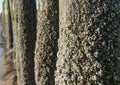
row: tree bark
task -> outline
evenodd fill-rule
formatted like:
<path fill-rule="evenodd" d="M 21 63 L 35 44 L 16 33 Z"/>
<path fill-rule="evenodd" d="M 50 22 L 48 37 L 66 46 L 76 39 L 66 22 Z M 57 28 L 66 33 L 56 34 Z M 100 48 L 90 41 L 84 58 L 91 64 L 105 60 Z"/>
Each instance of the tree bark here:
<path fill-rule="evenodd" d="M 58 58 L 56 66 L 57 68 L 55 76 L 56 76 L 55 80 L 55 84 L 58 85 L 119 85 L 120 83 L 120 59 L 119 61 L 120 55 L 120 23 L 119 25 L 120 19 L 120 1 L 118 0 L 103 0 L 105 1 L 99 0 L 92 0 L 94 1 L 86 0 L 60 0 L 60 30 L 59 47 Z"/>
<path fill-rule="evenodd" d="M 56 61 L 57 55 L 57 49 L 58 51 L 57 43 L 59 32 L 58 34 L 59 30 L 59 23 L 58 6 L 58 0 L 39 0 L 38 18 L 37 35 L 36 47 L 35 54 L 35 72 L 36 84 L 39 85 L 55 85 L 54 74 Z"/>
<path fill-rule="evenodd" d="M 5 30 L 6 44 L 6 49 L 11 49 L 13 46 L 13 38 L 12 27 L 12 23 L 10 11 L 10 7 L 9 0 L 5 0 L 3 6 L 4 4 L 3 8 L 4 7 L 3 13 L 4 11 L 4 30 L 5 28 L 4 32 Z"/>
<path fill-rule="evenodd" d="M 35 85 L 34 74 L 34 52 L 35 48 L 36 34 L 36 1 L 34 0 L 18 0 L 18 8 L 17 6 L 18 10 L 17 13 L 18 17 L 17 28 L 18 26 L 17 37 L 17 43 L 16 50 L 17 48 L 16 56 L 17 54 L 16 58 L 20 60 L 16 61 L 17 67 L 18 84 L 19 85 Z"/>
<path fill-rule="evenodd" d="M 13 0 L 12 4 L 14 5 L 12 5 L 13 11 L 13 19 L 12 17 L 13 25 L 13 36 L 14 34 L 13 39 L 14 40 L 13 43 L 14 47 L 13 45 L 14 52 L 13 54 L 14 62 L 15 66 L 16 64 L 16 59 L 19 60 L 16 58 L 17 54 L 16 55 L 17 48 L 16 50 L 17 42 L 17 36 L 18 32 L 17 34 L 18 29 L 17 25 L 18 21 L 18 16 L 17 11 L 18 13 L 18 7 L 17 9 L 18 5 L 17 7 L 18 3 L 17 0 Z"/>
<path fill-rule="evenodd" d="M 6 37 L 5 44 L 5 59 L 4 57 L 5 65 L 5 71 L 7 72 L 11 72 L 9 71 L 13 70 L 13 64 L 12 60 L 13 62 L 12 57 L 12 52 L 8 51 L 11 50 L 13 47 L 13 38 L 12 27 L 12 23 L 10 11 L 10 5 L 9 0 L 4 0 L 4 11 L 3 9 L 4 15 L 4 25 L 5 39 Z"/>
<path fill-rule="evenodd" d="M 10 10 L 10 1 L 8 0 L 6 0 L 5 4 L 6 2 L 6 25 L 5 23 L 6 27 L 7 28 L 5 28 L 7 32 L 5 33 L 7 33 L 6 36 L 7 36 L 6 40 L 7 48 L 8 50 L 13 48 L 13 35 L 12 26 L 12 22 Z"/>

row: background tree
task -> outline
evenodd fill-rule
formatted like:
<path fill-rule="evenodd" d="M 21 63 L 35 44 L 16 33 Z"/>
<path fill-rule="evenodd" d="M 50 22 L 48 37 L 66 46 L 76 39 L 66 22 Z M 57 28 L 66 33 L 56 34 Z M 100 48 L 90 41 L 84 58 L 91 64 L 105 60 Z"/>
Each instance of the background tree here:
<path fill-rule="evenodd" d="M 5 61 L 5 68 L 6 72 L 8 72 L 12 70 L 13 70 L 13 62 L 11 61 L 13 61 L 12 57 L 13 57 L 11 52 L 10 51 L 13 47 L 13 36 L 12 27 L 12 23 L 10 9 L 10 4 L 9 0 L 4 0 L 4 2 L 3 6 L 4 4 L 3 8 L 4 6 L 3 10 L 4 8 L 3 13 L 3 20 L 4 18 L 3 22 L 4 26 L 5 38 L 6 38 L 5 41 L 5 59 L 4 57 Z"/>
<path fill-rule="evenodd" d="M 119 25 L 120 19 L 120 1 L 118 0 L 92 0 L 94 1 L 88 0 L 60 0 L 60 30 L 59 47 L 58 58 L 56 66 L 57 66 L 56 77 L 55 81 L 56 85 L 116 85 L 120 84 L 120 59 L 119 61 L 120 55 L 120 40 L 119 42 L 120 34 L 120 23 Z"/>
<path fill-rule="evenodd" d="M 7 46 L 6 44 L 7 48 L 8 49 L 12 49 L 13 47 L 13 38 L 12 25 L 11 13 L 10 6 L 10 1 L 9 0 L 5 0 L 6 6 L 5 4 L 6 8 L 6 16 L 5 14 L 6 17 L 5 18 L 6 22 L 5 20 L 6 24 L 5 22 L 6 28 L 5 27 L 6 30 L 6 42 Z"/>
<path fill-rule="evenodd" d="M 16 53 L 17 49 L 16 50 L 17 42 L 17 29 L 18 29 L 17 25 L 18 21 L 18 17 L 17 12 L 18 14 L 18 7 L 17 9 L 18 5 L 17 7 L 18 3 L 17 0 L 13 0 L 12 3 L 13 15 L 12 15 L 13 29 L 13 33 L 14 37 L 13 35 L 14 40 L 13 43 L 14 47 L 13 45 L 14 53 L 13 54 L 14 60 L 14 64 L 16 64 L 16 55 L 17 57 Z"/>
<path fill-rule="evenodd" d="M 58 6 L 58 0 L 40 0 L 38 1 L 39 3 L 38 15 L 37 32 L 37 39 L 36 43 L 35 58 L 35 72 L 36 84 L 39 85 L 55 85 L 54 76 L 55 67 L 57 55 L 57 51 L 58 49 L 57 44 L 59 27 L 59 23 Z"/>
<path fill-rule="evenodd" d="M 17 48 L 16 54 L 17 54 L 16 58 L 20 60 L 18 61 L 16 61 L 17 67 L 18 84 L 19 85 L 35 85 L 34 76 L 34 51 L 35 47 L 36 35 L 36 1 L 34 0 L 18 0 L 17 4 L 18 8 L 17 15 L 18 19 L 17 28 L 18 26 L 17 31 L 18 31 L 17 34 L 17 45 L 16 50 Z"/>

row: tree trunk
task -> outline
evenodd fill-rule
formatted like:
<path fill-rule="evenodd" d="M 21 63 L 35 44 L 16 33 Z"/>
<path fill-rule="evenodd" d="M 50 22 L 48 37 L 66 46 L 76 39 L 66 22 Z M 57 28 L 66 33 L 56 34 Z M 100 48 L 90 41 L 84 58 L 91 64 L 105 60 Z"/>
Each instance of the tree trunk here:
<path fill-rule="evenodd" d="M 35 48 L 36 34 L 36 1 L 34 0 L 18 0 L 18 9 L 17 13 L 18 17 L 17 28 L 18 26 L 17 30 L 18 28 L 17 37 L 17 47 L 16 45 L 17 53 L 16 51 L 17 55 L 16 58 L 20 60 L 16 62 L 17 66 L 17 71 L 18 81 L 18 85 L 35 85 L 34 74 L 34 52 Z"/>
<path fill-rule="evenodd" d="M 13 0 L 13 4 L 12 2 L 13 6 L 12 4 L 13 12 L 13 21 L 12 19 L 13 23 L 13 36 L 14 34 L 13 39 L 14 40 L 13 43 L 14 47 L 13 45 L 14 52 L 13 55 L 14 61 L 15 66 L 16 64 L 16 55 L 17 57 L 16 53 L 17 49 L 16 50 L 17 42 L 17 34 L 18 26 L 17 28 L 18 19 L 18 15 L 17 14 L 18 10 L 17 6 L 18 4 L 17 0 Z M 18 60 L 18 59 L 17 58 L 17 60 Z"/>
<path fill-rule="evenodd" d="M 12 24 L 11 14 L 10 11 L 11 13 L 10 6 L 10 1 L 8 0 L 6 0 L 5 4 L 6 2 L 6 25 L 5 23 L 6 27 L 7 28 L 5 28 L 7 32 L 5 33 L 7 33 L 6 36 L 7 36 L 6 40 L 7 48 L 8 50 L 12 48 L 13 48 L 13 37 Z"/>
<path fill-rule="evenodd" d="M 86 0 L 60 0 L 60 29 L 59 48 L 57 64 L 56 63 L 57 68 L 55 81 L 56 85 L 119 85 L 120 83 L 120 59 L 119 61 L 120 55 L 120 5 L 120 1 L 118 0 L 103 0 L 105 1 L 99 0 L 92 0 L 94 1 Z"/>
<path fill-rule="evenodd" d="M 5 0 L 4 3 L 4 11 L 3 9 L 4 13 L 4 23 L 5 27 L 4 25 L 5 32 L 6 42 L 6 47 L 7 49 L 11 49 L 13 46 L 13 40 L 12 27 L 12 23 L 10 11 L 10 7 L 9 0 Z"/>
<path fill-rule="evenodd" d="M 5 71 L 7 72 L 11 72 L 9 71 L 13 70 L 13 61 L 12 63 L 13 60 L 12 59 L 13 55 L 12 57 L 12 52 L 9 51 L 12 49 L 13 45 L 13 38 L 12 27 L 12 23 L 10 11 L 10 5 L 9 0 L 5 0 L 4 3 L 4 28 L 6 41 L 5 44 L 5 59 L 4 57 L 5 63 Z"/>
<path fill-rule="evenodd" d="M 1 22 L 3 29 L 5 25 L 5 7 L 4 2 L 3 0 L 2 7 L 2 24 Z M 5 31 L 4 29 L 4 33 L 5 35 Z"/>
<path fill-rule="evenodd" d="M 59 28 L 59 24 L 58 7 L 58 0 L 39 0 L 38 18 L 37 35 L 36 47 L 35 54 L 35 73 L 36 81 L 37 85 L 55 85 L 54 76 L 55 67 L 57 55 L 57 51 L 58 49 L 57 44 Z"/>

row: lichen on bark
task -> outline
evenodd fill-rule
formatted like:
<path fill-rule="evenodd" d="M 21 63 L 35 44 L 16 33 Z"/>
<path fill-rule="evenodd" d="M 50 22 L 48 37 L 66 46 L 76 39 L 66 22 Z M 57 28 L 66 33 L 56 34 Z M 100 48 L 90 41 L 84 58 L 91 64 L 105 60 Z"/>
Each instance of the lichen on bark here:
<path fill-rule="evenodd" d="M 39 0 L 38 18 L 37 33 L 36 49 L 35 52 L 35 74 L 36 84 L 39 85 L 55 85 L 54 75 L 55 71 L 54 73 L 56 67 L 54 66 L 56 65 L 57 51 L 58 50 L 57 43 L 59 32 L 58 34 L 59 30 L 59 17 L 58 13 L 59 15 L 58 4 L 58 0 Z"/>
<path fill-rule="evenodd" d="M 57 67 L 56 74 L 55 73 L 56 78 L 55 81 L 56 85 L 119 85 L 120 81 L 120 69 L 119 65 L 120 59 L 119 61 L 120 55 L 120 33 L 119 35 L 120 29 L 120 23 L 119 25 L 120 19 L 120 14 L 119 16 L 120 10 L 120 1 L 116 0 L 87 0 L 64 0 L 66 1 L 62 0 L 60 2 L 60 30 L 59 47 L 58 58 L 56 66 Z"/>
<path fill-rule="evenodd" d="M 37 23 L 36 18 L 36 1 L 34 0 L 18 0 L 17 2 L 17 6 L 18 10 L 16 10 L 17 14 L 16 13 L 17 17 L 16 17 L 18 21 L 17 20 L 16 26 L 17 24 L 17 33 L 16 37 L 17 39 L 16 54 L 17 56 L 16 55 L 17 60 L 16 62 L 17 68 L 18 84 L 19 85 L 35 85 L 35 81 L 34 68 L 34 55 L 35 55 L 34 53 L 35 49 L 36 33 L 36 21 Z"/>

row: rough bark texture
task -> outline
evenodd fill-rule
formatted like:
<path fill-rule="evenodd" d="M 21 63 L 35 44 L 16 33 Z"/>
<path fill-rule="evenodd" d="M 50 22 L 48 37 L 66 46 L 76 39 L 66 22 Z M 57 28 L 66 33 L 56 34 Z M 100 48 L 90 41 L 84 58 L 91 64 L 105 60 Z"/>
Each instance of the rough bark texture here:
<path fill-rule="evenodd" d="M 17 48 L 16 46 L 17 52 L 17 56 L 16 56 L 18 60 L 16 63 L 17 64 L 17 68 L 18 84 L 21 85 L 35 85 L 34 74 L 34 52 L 35 48 L 36 34 L 36 1 L 34 0 L 18 0 L 18 11 L 17 13 L 18 17 L 18 21 L 17 25 L 18 29 L 17 40 Z"/>
<path fill-rule="evenodd" d="M 119 64 L 120 54 L 120 0 L 60 0 L 60 30 L 59 47 L 58 58 L 56 66 L 57 66 L 56 77 L 55 81 L 56 85 L 120 85 L 120 68 Z"/>
<path fill-rule="evenodd" d="M 37 34 L 37 38 L 35 54 L 35 73 L 36 81 L 37 85 L 53 85 L 55 84 L 54 77 L 55 65 L 56 63 L 57 49 L 58 51 L 57 44 L 59 24 L 58 7 L 58 0 L 39 0 L 38 18 Z"/>

